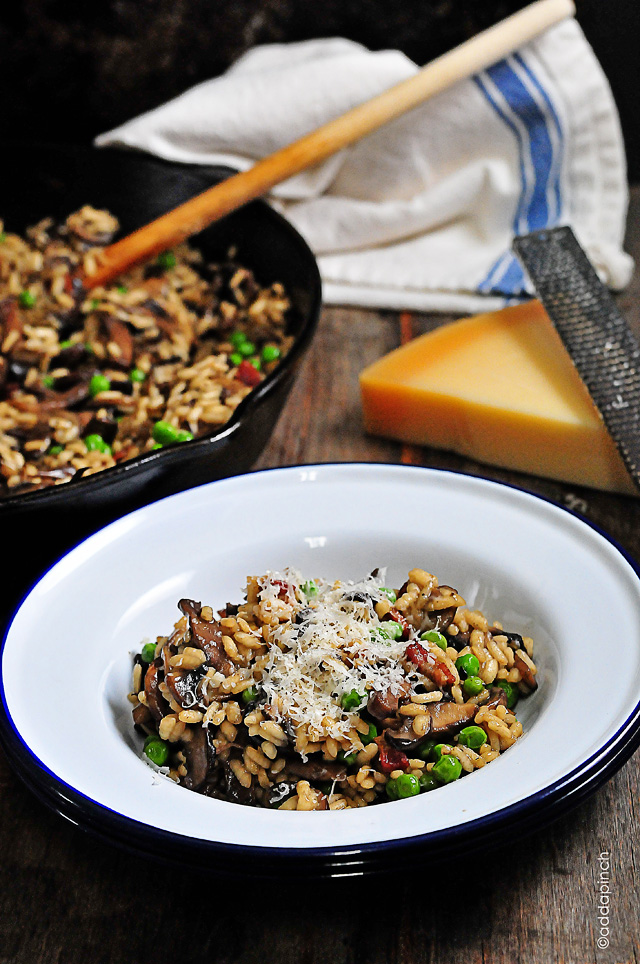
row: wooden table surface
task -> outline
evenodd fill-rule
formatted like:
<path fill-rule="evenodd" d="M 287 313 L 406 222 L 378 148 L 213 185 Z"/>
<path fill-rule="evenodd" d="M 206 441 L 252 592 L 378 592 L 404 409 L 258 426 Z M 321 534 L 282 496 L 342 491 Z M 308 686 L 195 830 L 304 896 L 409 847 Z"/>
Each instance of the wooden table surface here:
<path fill-rule="evenodd" d="M 224 964 L 415 964 L 425 962 L 472 964 L 622 964 L 639 960 L 640 900 L 637 875 L 640 759 L 638 753 L 602 790 L 572 813 L 518 845 L 433 870 L 426 859 L 407 867 L 401 879 L 339 880 L 296 886 L 294 881 L 262 884 L 248 877 L 245 883 L 200 876 L 165 867 L 98 842 L 49 812 L 21 785 L 0 754 L 0 964 L 184 964 L 202 960 Z M 581 511 L 640 560 L 640 501 L 492 469 L 445 453 L 409 448 L 366 437 L 361 428 L 357 375 L 365 365 L 409 337 L 442 323 L 446 318 L 327 307 L 312 348 L 271 441 L 257 468 L 298 463 L 356 460 L 411 463 L 451 468 L 516 483 Z M 611 856 L 611 894 L 610 947 L 597 949 L 598 856 L 606 850 Z M 619 299 L 628 319 L 640 337 L 640 279 L 637 273 L 632 285 Z M 632 198 L 627 247 L 640 263 L 640 192 L 637 188 Z"/>

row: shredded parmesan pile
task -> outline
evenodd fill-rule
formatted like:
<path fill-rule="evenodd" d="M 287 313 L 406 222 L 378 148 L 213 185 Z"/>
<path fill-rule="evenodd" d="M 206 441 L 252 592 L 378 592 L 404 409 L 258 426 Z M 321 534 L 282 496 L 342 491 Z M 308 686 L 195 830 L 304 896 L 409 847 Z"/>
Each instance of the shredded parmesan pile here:
<path fill-rule="evenodd" d="M 382 625 L 375 611 L 375 604 L 384 598 L 381 588 L 385 572 L 381 570 L 359 582 L 327 582 L 320 580 L 305 584 L 297 571 L 287 569 L 282 572 L 268 572 L 261 581 L 260 602 L 277 606 L 279 601 L 292 606 L 293 616 L 274 629 L 267 659 L 262 672 L 261 686 L 267 694 L 274 717 L 293 725 L 306 724 L 313 739 L 333 738 L 344 741 L 352 731 L 355 714 L 342 708 L 341 698 L 355 690 L 364 700 L 371 690 L 399 692 L 408 677 L 399 662 L 404 655 L 407 641 L 386 639 L 379 631 Z"/>

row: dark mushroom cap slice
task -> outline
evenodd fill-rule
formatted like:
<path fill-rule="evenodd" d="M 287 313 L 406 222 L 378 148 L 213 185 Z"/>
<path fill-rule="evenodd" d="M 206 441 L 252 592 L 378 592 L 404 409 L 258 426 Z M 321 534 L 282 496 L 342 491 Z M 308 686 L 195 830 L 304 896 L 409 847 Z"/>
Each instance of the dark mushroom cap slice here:
<path fill-rule="evenodd" d="M 368 713 L 376 719 L 382 721 L 396 713 L 401 702 L 405 702 L 410 688 L 410 684 L 408 680 L 402 686 L 400 692 L 395 693 L 390 686 L 387 689 L 373 692 L 369 699 L 367 706 Z"/>
<path fill-rule="evenodd" d="M 475 704 L 466 703 L 460 704 L 453 702 L 442 702 L 428 706 L 431 719 L 430 737 L 450 737 L 455 735 L 462 729 L 474 718 L 478 708 Z"/>
<path fill-rule="evenodd" d="M 206 622 L 200 615 L 201 606 L 193 600 L 181 599 L 178 604 L 181 611 L 188 617 L 191 636 L 191 644 L 203 650 L 209 663 L 218 671 L 229 677 L 233 671 L 233 663 L 226 654 L 222 642 L 223 632 L 219 622 Z"/>
<path fill-rule="evenodd" d="M 198 790 L 206 780 L 209 770 L 210 763 L 205 730 L 201 725 L 191 729 L 191 739 L 181 747 L 185 757 L 185 765 L 187 769 L 187 774 L 181 781 L 184 786 L 191 790 Z"/>
<path fill-rule="evenodd" d="M 286 772 L 292 774 L 309 781 L 346 781 L 347 771 L 345 766 L 337 763 L 316 761 L 310 759 L 306 761 L 291 758 L 287 759 Z"/>
<path fill-rule="evenodd" d="M 154 718 L 158 723 L 169 710 L 169 706 L 167 702 L 159 691 L 160 677 L 160 673 L 162 669 L 162 664 L 160 660 L 155 660 L 147 669 L 144 680 L 144 689 L 147 700 L 147 705 Z"/>
<path fill-rule="evenodd" d="M 516 652 L 514 663 L 514 667 L 520 671 L 521 677 L 521 682 L 526 687 L 527 691 L 534 691 L 538 686 L 535 676 L 531 669 L 519 653 Z"/>
<path fill-rule="evenodd" d="M 109 317 L 105 317 L 104 324 L 108 335 L 108 339 L 116 345 L 119 351 L 118 355 L 110 359 L 113 364 L 125 368 L 129 368 L 132 362 L 134 351 L 134 344 L 133 337 L 127 326 L 122 321 Z"/>

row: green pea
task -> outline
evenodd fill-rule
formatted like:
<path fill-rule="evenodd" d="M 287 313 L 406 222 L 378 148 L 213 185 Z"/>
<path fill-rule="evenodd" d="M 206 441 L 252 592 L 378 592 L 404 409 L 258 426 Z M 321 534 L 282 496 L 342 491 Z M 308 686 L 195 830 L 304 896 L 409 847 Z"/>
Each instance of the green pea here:
<path fill-rule="evenodd" d="M 423 640 L 431 642 L 435 644 L 443 650 L 446 650 L 448 646 L 448 642 L 445 636 L 441 633 L 435 630 L 431 630 L 422 634 L 420 638 Z"/>
<path fill-rule="evenodd" d="M 165 270 L 171 269 L 175 268 L 176 264 L 176 258 L 172 251 L 167 251 L 162 253 L 158 256 L 157 261 L 158 266 Z"/>
<path fill-rule="evenodd" d="M 87 352 L 91 354 L 95 353 L 91 343 L 85 343 L 84 347 Z"/>
<path fill-rule="evenodd" d="M 443 754 L 443 749 L 451 750 L 452 749 L 451 745 L 439 743 L 441 744 L 435 744 L 432 750 L 431 758 L 436 762 L 442 758 Z"/>
<path fill-rule="evenodd" d="M 241 364 L 243 360 L 243 356 L 237 352 L 233 352 L 229 357 L 230 362 L 233 367 L 237 367 Z"/>
<path fill-rule="evenodd" d="M 240 348 L 247 340 L 246 336 L 243 332 L 239 331 L 235 331 L 229 336 L 228 341 L 236 348 Z"/>
<path fill-rule="evenodd" d="M 96 374 L 92 376 L 89 384 L 89 388 L 91 396 L 94 397 L 102 392 L 110 390 L 111 384 L 109 380 L 106 376 L 100 374 Z"/>
<path fill-rule="evenodd" d="M 396 592 L 392 589 L 385 587 L 380 587 L 379 592 L 384 595 L 385 595 L 392 604 L 397 601 L 397 597 Z"/>
<path fill-rule="evenodd" d="M 95 311 L 99 309 L 100 305 L 100 301 L 97 299 L 92 299 L 90 302 L 90 309 L 91 311 Z"/>
<path fill-rule="evenodd" d="M 146 374 L 140 368 L 135 368 L 131 370 L 129 375 L 130 381 L 134 383 L 140 383 L 144 382 L 146 378 Z"/>
<path fill-rule="evenodd" d="M 157 442 L 155 442 L 151 447 L 150 451 L 153 451 L 161 449 L 164 447 L 161 443 Z"/>
<path fill-rule="evenodd" d="M 350 711 L 359 707 L 364 699 L 364 697 L 358 693 L 357 689 L 353 689 L 348 693 L 344 694 L 341 698 L 341 705 L 345 710 Z"/>
<path fill-rule="evenodd" d="M 73 343 L 70 339 L 68 339 L 59 343 L 59 349 L 63 350 L 64 349 L 71 347 Z"/>
<path fill-rule="evenodd" d="M 1 244 L 5 243 L 7 235 L 6 236 L 6 232 L 2 231 L 1 233 L 0 231 L 0 244 Z"/>
<path fill-rule="evenodd" d="M 411 773 L 404 773 L 396 779 L 398 794 L 399 799 L 411 797 L 420 793 L 420 788 L 419 779 Z"/>
<path fill-rule="evenodd" d="M 166 764 L 169 754 L 169 747 L 167 743 L 156 736 L 152 735 L 145 740 L 144 747 L 144 752 L 149 759 L 155 764 L 160 767 Z"/>
<path fill-rule="evenodd" d="M 478 696 L 484 688 L 484 683 L 477 675 L 471 675 L 463 682 L 463 692 L 468 697 Z"/>
<path fill-rule="evenodd" d="M 26 308 L 31 308 L 35 306 L 36 302 L 36 298 L 31 292 L 27 290 L 23 290 L 18 296 L 18 300 L 21 307 Z"/>
<path fill-rule="evenodd" d="M 398 787 L 396 779 L 389 779 L 385 786 L 385 790 L 387 795 L 390 800 L 395 800 L 399 799 Z"/>
<path fill-rule="evenodd" d="M 314 581 L 310 580 L 305 582 L 301 585 L 302 592 L 309 598 L 317 595 L 318 591 L 317 585 Z"/>
<path fill-rule="evenodd" d="M 457 658 L 455 662 L 456 667 L 463 678 L 468 677 L 476 677 L 480 668 L 480 664 L 478 659 L 473 653 L 467 653 Z"/>
<path fill-rule="evenodd" d="M 254 343 L 248 340 L 246 340 L 236 347 L 238 351 L 243 357 L 249 357 L 255 354 L 256 350 L 256 347 Z"/>
<path fill-rule="evenodd" d="M 484 730 L 478 726 L 472 725 L 461 730 L 458 737 L 459 743 L 474 750 L 480 748 L 483 744 L 487 742 L 487 737 Z"/>
<path fill-rule="evenodd" d="M 279 348 L 273 345 L 265 345 L 262 349 L 261 355 L 263 363 L 270 363 L 278 360 L 281 356 L 281 352 Z"/>
<path fill-rule="evenodd" d="M 357 753 L 353 752 L 349 754 L 345 754 L 344 750 L 340 750 L 338 753 L 337 758 L 341 761 L 350 766 L 356 763 Z"/>
<path fill-rule="evenodd" d="M 176 442 L 183 442 L 190 441 L 194 439 L 194 435 L 190 432 L 185 430 L 181 430 L 177 432 L 177 437 Z"/>
<path fill-rule="evenodd" d="M 446 784 L 456 780 L 461 776 L 462 768 L 460 761 L 454 756 L 448 755 L 440 758 L 434 765 L 431 772 L 440 782 Z"/>
<path fill-rule="evenodd" d="M 507 696 L 507 707 L 512 710 L 516 705 L 519 699 L 520 694 L 517 686 L 509 681 L 502 679 L 495 679 L 492 685 L 497 686 L 503 689 Z"/>
<path fill-rule="evenodd" d="M 258 698 L 258 690 L 256 686 L 252 686 L 242 691 L 242 702 L 246 705 L 254 701 Z"/>
<path fill-rule="evenodd" d="M 63 445 L 52 445 L 49 449 L 47 454 L 54 456 L 60 454 L 63 450 Z"/>
<path fill-rule="evenodd" d="M 143 661 L 149 664 L 153 662 L 155 658 L 156 644 L 151 642 L 148 642 L 142 647 L 141 654 Z"/>
<path fill-rule="evenodd" d="M 127 286 L 121 285 L 116 288 L 117 293 L 121 294 L 125 294 L 129 292 Z"/>
<path fill-rule="evenodd" d="M 103 451 L 108 447 L 101 435 L 94 433 L 86 436 L 84 440 L 87 451 Z"/>
<path fill-rule="evenodd" d="M 364 746 L 368 745 L 376 739 L 378 735 L 378 731 L 376 725 L 371 723 L 369 726 L 368 732 L 364 735 L 360 734 L 360 738 Z"/>
<path fill-rule="evenodd" d="M 249 358 L 249 362 L 257 371 L 261 371 L 262 365 L 260 358 L 258 356 L 254 356 Z"/>
<path fill-rule="evenodd" d="M 403 631 L 401 624 L 391 620 L 384 623 L 380 628 L 380 633 L 387 638 L 395 640 L 401 638 Z"/>
<path fill-rule="evenodd" d="M 419 778 L 420 788 L 422 792 L 427 792 L 436 788 L 440 785 L 437 779 L 433 775 L 431 771 L 424 770 Z"/>
<path fill-rule="evenodd" d="M 152 436 L 155 442 L 159 442 L 163 445 L 172 444 L 178 441 L 178 429 L 166 421 L 160 420 L 154 424 L 152 430 Z"/>
<path fill-rule="evenodd" d="M 436 742 L 433 740 L 429 740 L 422 744 L 421 744 L 417 751 L 417 756 L 421 759 L 427 761 L 431 760 L 432 756 L 432 752 L 436 746 Z"/>
<path fill-rule="evenodd" d="M 54 386 L 55 380 L 51 375 L 47 375 L 42 378 L 42 384 L 47 388 L 51 388 Z"/>

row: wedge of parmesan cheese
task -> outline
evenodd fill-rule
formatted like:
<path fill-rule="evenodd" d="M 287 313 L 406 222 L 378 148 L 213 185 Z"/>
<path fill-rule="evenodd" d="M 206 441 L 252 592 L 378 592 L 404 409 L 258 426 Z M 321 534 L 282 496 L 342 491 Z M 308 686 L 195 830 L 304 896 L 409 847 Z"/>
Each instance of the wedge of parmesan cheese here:
<path fill-rule="evenodd" d="M 559 480 L 627 494 L 638 495 L 617 450 L 554 327 L 539 302 L 532 302 L 445 325 L 395 350 L 363 371 L 360 380 L 365 427 L 369 432 L 405 442 L 451 450 L 478 461 Z"/>

